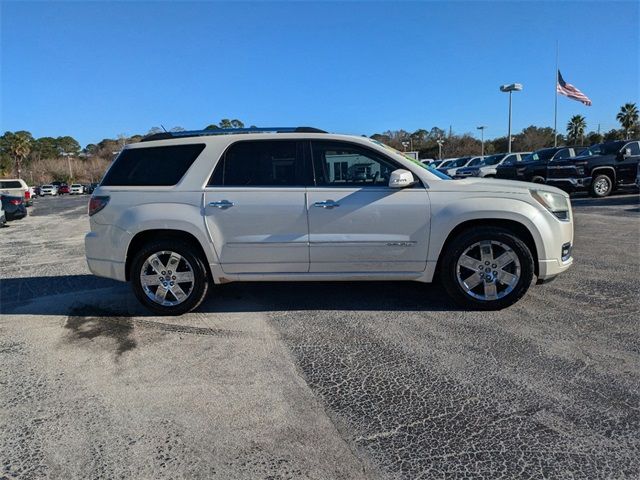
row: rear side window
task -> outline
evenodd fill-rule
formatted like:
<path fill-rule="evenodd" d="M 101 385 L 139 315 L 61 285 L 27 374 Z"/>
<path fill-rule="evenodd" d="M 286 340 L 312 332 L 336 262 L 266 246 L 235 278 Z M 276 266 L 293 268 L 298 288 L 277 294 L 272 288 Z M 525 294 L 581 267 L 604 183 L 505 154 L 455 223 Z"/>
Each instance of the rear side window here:
<path fill-rule="evenodd" d="M 177 184 L 205 147 L 205 143 L 169 146 L 125 149 L 116 159 L 101 183 L 105 186 L 171 186 Z"/>
<path fill-rule="evenodd" d="M 301 186 L 305 184 L 305 171 L 302 150 L 302 145 L 299 141 L 248 141 L 235 143 L 230 146 L 219 161 L 209 182 L 209 186 L 269 187 L 288 186 Z"/>
<path fill-rule="evenodd" d="M 18 181 L 0 181 L 0 188 L 22 188 L 22 184 Z"/>

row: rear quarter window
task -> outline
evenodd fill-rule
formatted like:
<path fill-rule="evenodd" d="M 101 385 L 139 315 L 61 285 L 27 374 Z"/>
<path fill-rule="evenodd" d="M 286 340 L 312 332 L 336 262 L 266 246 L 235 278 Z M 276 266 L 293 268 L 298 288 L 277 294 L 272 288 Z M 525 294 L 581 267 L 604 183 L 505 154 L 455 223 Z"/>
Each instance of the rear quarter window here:
<path fill-rule="evenodd" d="M 134 148 L 124 150 L 116 159 L 101 184 L 105 186 L 171 186 L 178 183 L 196 159 L 205 148 L 205 144 L 187 144 L 185 145 L 177 145 L 156 147 Z"/>

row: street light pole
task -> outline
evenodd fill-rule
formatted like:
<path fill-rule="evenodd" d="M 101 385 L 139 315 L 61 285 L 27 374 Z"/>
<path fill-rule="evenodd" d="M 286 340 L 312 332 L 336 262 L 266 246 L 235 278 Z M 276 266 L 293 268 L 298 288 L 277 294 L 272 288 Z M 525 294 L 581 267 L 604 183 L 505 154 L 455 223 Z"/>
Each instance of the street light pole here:
<path fill-rule="evenodd" d="M 508 153 L 511 153 L 511 142 L 512 144 L 511 135 L 512 108 L 512 91 L 521 91 L 523 88 L 522 84 L 516 83 L 512 84 L 504 85 L 500 86 L 500 92 L 509 92 L 509 103 L 508 126 Z"/>
<path fill-rule="evenodd" d="M 478 126 L 477 129 L 481 131 L 481 156 L 484 157 L 484 129 L 488 128 L 485 126 Z"/>

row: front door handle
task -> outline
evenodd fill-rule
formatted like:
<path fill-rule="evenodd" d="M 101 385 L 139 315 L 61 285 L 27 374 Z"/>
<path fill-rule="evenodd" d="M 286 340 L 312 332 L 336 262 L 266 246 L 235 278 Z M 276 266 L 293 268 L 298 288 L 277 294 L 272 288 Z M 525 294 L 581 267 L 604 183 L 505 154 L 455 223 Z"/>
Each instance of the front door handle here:
<path fill-rule="evenodd" d="M 223 200 L 219 201 L 211 202 L 208 205 L 215 208 L 224 209 L 234 206 L 234 203 L 227 200 Z"/>
<path fill-rule="evenodd" d="M 340 205 L 339 203 L 332 200 L 327 200 L 325 201 L 315 202 L 313 207 L 318 207 L 322 208 L 329 209 L 336 207 L 339 207 Z"/>

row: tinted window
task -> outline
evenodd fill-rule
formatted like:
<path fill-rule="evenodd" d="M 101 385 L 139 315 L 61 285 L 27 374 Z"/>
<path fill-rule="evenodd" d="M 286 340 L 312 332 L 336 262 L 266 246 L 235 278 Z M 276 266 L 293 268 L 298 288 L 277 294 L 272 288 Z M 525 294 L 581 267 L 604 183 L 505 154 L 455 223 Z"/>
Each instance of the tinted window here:
<path fill-rule="evenodd" d="M 573 155 L 571 149 L 562 149 L 555 154 L 557 155 L 554 155 L 553 160 L 557 160 L 569 158 Z"/>
<path fill-rule="evenodd" d="M 391 172 L 401 167 L 396 164 L 389 159 L 373 151 L 351 144 L 339 142 L 323 142 L 317 141 L 312 143 L 313 161 L 317 186 L 339 186 L 352 187 L 375 186 L 388 186 Z"/>
<path fill-rule="evenodd" d="M 636 155 L 640 155 L 640 147 L 638 143 L 639 142 L 632 142 L 628 144 L 623 148 L 631 150 L 631 155 L 636 156 Z"/>
<path fill-rule="evenodd" d="M 484 158 L 483 165 L 487 165 L 486 166 L 498 164 L 505 156 L 505 154 L 495 154 L 497 155 L 492 155 Z"/>
<path fill-rule="evenodd" d="M 624 141 L 618 141 L 614 142 L 611 142 L 600 144 L 593 145 L 590 147 L 580 152 L 579 156 L 583 157 L 587 156 L 606 155 L 613 154 L 617 153 L 624 144 Z"/>
<path fill-rule="evenodd" d="M 22 184 L 18 181 L 0 181 L 0 188 L 22 188 Z"/>
<path fill-rule="evenodd" d="M 160 147 L 136 148 L 122 150 L 102 182 L 103 186 L 169 186 L 177 184 L 204 148 L 205 144 L 191 144 Z"/>
<path fill-rule="evenodd" d="M 304 164 L 302 160 L 301 145 L 295 141 L 249 141 L 231 144 L 218 163 L 209 184 L 213 186 L 297 186 L 304 185 Z"/>

